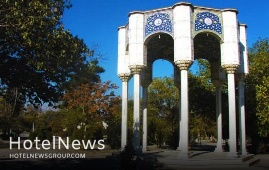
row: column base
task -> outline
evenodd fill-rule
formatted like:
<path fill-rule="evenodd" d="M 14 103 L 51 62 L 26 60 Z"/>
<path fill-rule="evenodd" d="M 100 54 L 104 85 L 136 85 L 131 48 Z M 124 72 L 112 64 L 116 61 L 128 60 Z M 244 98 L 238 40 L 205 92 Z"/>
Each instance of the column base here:
<path fill-rule="evenodd" d="M 248 152 L 244 151 L 243 152 L 239 152 L 239 155 L 242 156 L 247 156 L 248 154 Z"/>
<path fill-rule="evenodd" d="M 147 150 L 147 148 L 142 148 L 142 152 L 146 152 Z"/>
<path fill-rule="evenodd" d="M 216 147 L 214 151 L 215 152 L 224 152 L 223 148 L 221 147 Z"/>
<path fill-rule="evenodd" d="M 176 147 L 178 148 L 175 150 L 180 151 L 181 150 L 180 147 Z"/>
<path fill-rule="evenodd" d="M 135 156 L 139 156 L 142 155 L 142 148 L 134 148 L 134 152 Z"/>
<path fill-rule="evenodd" d="M 177 157 L 182 160 L 183 159 L 187 159 L 191 158 L 191 156 L 190 152 L 183 151 L 179 151 Z"/>
<path fill-rule="evenodd" d="M 237 152 L 228 152 L 226 155 L 227 157 L 232 158 L 238 158 L 239 156 Z"/>
<path fill-rule="evenodd" d="M 177 147 L 176 151 L 178 151 L 177 157 L 180 159 L 187 159 L 191 158 L 191 154 L 188 150 L 182 149 L 179 148 L 181 147 Z"/>

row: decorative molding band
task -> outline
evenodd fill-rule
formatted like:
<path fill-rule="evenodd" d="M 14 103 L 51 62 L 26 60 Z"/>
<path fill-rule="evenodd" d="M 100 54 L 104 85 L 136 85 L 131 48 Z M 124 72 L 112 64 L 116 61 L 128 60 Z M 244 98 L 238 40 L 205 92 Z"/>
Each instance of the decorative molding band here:
<path fill-rule="evenodd" d="M 237 70 L 239 68 L 239 64 L 223 64 L 222 67 L 227 73 L 228 74 L 234 74 Z"/>
<path fill-rule="evenodd" d="M 191 65 L 193 61 L 191 60 L 177 60 L 176 62 L 175 60 L 175 65 L 181 70 L 188 70 L 188 69 Z"/>
<path fill-rule="evenodd" d="M 130 69 L 132 74 L 140 74 L 145 67 L 145 65 L 130 65 L 129 68 Z"/>
<path fill-rule="evenodd" d="M 118 74 L 119 78 L 124 82 L 128 82 L 132 76 L 130 73 L 120 73 L 122 74 Z"/>

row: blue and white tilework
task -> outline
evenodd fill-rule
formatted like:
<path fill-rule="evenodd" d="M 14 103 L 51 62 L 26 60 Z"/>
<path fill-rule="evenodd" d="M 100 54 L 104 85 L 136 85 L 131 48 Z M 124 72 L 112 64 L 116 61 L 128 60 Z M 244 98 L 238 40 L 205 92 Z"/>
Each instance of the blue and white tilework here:
<path fill-rule="evenodd" d="M 170 18 L 170 15 L 166 13 L 155 13 L 147 18 L 146 22 L 145 31 L 145 36 L 147 36 L 155 32 L 159 32 L 159 31 L 163 32 L 172 33 L 172 22 Z"/>
<path fill-rule="evenodd" d="M 197 14 L 196 13 L 195 26 L 195 31 L 197 31 L 207 29 L 214 31 L 220 34 L 222 34 L 222 26 L 220 22 L 220 20 L 218 16 L 212 13 L 208 12 L 202 12 Z"/>

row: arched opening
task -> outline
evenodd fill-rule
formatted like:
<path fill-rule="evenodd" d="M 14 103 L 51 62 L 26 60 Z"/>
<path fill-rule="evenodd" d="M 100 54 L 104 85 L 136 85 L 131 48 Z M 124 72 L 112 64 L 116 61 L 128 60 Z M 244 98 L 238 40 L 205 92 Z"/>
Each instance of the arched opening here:
<path fill-rule="evenodd" d="M 148 88 L 148 130 L 149 132 L 148 137 L 149 147 L 156 146 L 164 148 L 169 147 L 176 148 L 178 144 L 179 110 L 179 90 L 174 84 L 174 79 L 173 75 L 175 66 L 169 61 L 163 59 L 159 59 L 154 61 L 152 69 L 153 73 L 153 78 L 151 83 Z"/>
<path fill-rule="evenodd" d="M 145 41 L 145 45 L 147 50 L 147 63 L 148 71 L 150 72 L 152 81 L 150 83 L 147 90 L 148 92 L 147 100 L 148 104 L 148 120 L 148 132 L 151 132 L 147 135 L 148 143 L 148 147 L 156 146 L 161 147 L 174 145 L 176 149 L 178 142 L 178 135 L 179 99 L 179 91 L 174 84 L 174 69 L 177 69 L 174 64 L 174 43 L 173 39 L 170 34 L 162 33 L 156 33 L 152 35 Z"/>
<path fill-rule="evenodd" d="M 195 125 L 196 123 L 196 128 L 192 128 L 190 132 L 191 138 L 195 138 L 196 143 L 201 144 L 201 141 L 206 141 L 215 142 L 220 139 L 218 137 L 222 140 L 222 132 L 221 123 L 223 122 L 218 122 L 219 116 L 222 108 L 225 109 L 221 105 L 221 86 L 218 85 L 221 84 L 225 81 L 225 73 L 221 67 L 221 38 L 215 34 L 211 32 L 203 32 L 196 35 L 194 39 L 194 63 L 190 69 L 193 74 L 191 75 L 193 76 L 189 83 L 190 89 L 189 98 L 190 96 L 190 125 Z M 190 86 L 195 86 L 198 85 L 197 88 L 193 88 Z M 199 93 L 191 90 L 199 90 Z M 200 106 L 203 106 L 203 109 L 199 110 Z M 196 99 L 203 98 L 203 101 Z M 216 148 L 212 147 L 211 149 L 213 150 Z M 216 146 L 219 147 L 222 149 L 222 146 Z"/>
<path fill-rule="evenodd" d="M 201 58 L 206 59 L 210 62 L 215 62 L 220 61 L 221 56 L 220 45 L 220 38 L 216 35 L 214 33 L 208 32 L 204 32 L 197 34 L 194 39 L 194 58 L 197 59 Z"/>
<path fill-rule="evenodd" d="M 147 63 L 148 63 L 152 64 L 155 60 L 160 59 L 165 59 L 173 63 L 174 51 L 174 43 L 173 39 L 170 34 L 163 33 L 159 32 L 161 33 L 156 33 L 147 38 L 146 42 L 145 40 L 145 45 L 147 48 Z"/>
<path fill-rule="evenodd" d="M 153 62 L 152 73 L 152 77 L 155 78 L 161 78 L 166 76 L 171 77 L 173 76 L 173 72 L 174 68 L 172 63 L 171 62 L 164 59 L 158 59 Z"/>

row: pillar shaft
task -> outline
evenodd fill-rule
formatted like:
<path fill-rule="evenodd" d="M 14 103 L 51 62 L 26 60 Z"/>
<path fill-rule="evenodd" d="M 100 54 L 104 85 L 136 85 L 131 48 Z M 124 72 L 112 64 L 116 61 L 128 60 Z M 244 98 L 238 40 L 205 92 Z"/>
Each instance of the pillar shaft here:
<path fill-rule="evenodd" d="M 141 149 L 140 138 L 140 84 L 141 86 L 140 77 L 141 77 L 140 75 L 145 66 L 143 65 L 131 65 L 129 67 L 133 75 L 134 79 L 134 89 L 133 100 L 134 104 L 133 121 L 133 144 L 134 150 L 136 155 L 140 155 L 142 151 Z"/>
<path fill-rule="evenodd" d="M 228 73 L 228 95 L 229 113 L 229 151 L 231 156 L 235 156 L 237 155 L 237 151 L 236 146 L 237 148 L 236 135 L 236 110 L 235 89 L 235 85 L 234 74 Z"/>
<path fill-rule="evenodd" d="M 121 149 L 123 150 L 124 148 L 127 144 L 127 135 L 128 137 L 127 131 L 128 127 L 127 126 L 127 118 L 128 114 L 127 116 L 128 102 L 128 83 L 127 81 L 123 81 L 122 84 L 122 118 L 121 135 Z"/>
<path fill-rule="evenodd" d="M 237 150 L 236 133 L 237 132 L 236 125 L 236 109 L 235 90 L 235 76 L 234 74 L 237 69 L 238 69 L 239 65 L 237 64 L 223 64 L 222 67 L 226 70 L 228 79 L 228 95 L 229 113 L 229 151 L 228 156 L 231 157 L 237 157 Z"/>
<path fill-rule="evenodd" d="M 180 90 L 181 90 L 180 101 L 180 108 L 179 129 L 179 145 L 178 149 L 180 152 L 179 156 L 184 159 L 189 158 L 189 151 L 188 153 L 189 145 L 188 135 L 189 131 L 188 127 L 189 121 L 189 114 L 188 101 L 189 103 L 188 96 L 188 69 L 192 63 L 194 61 L 190 60 L 178 60 L 174 62 L 178 67 L 180 70 L 181 81 L 181 85 Z"/>
<path fill-rule="evenodd" d="M 181 113 L 181 94 L 179 91 L 180 96 L 179 94 L 179 142 L 177 150 L 181 150 L 182 146 L 181 145 L 181 140 L 180 142 L 181 138 L 181 133 L 180 132 L 182 128 Z"/>
<path fill-rule="evenodd" d="M 133 124 L 133 145 L 136 152 L 139 152 L 141 148 L 140 143 L 140 74 L 134 74 L 134 107 Z"/>
<path fill-rule="evenodd" d="M 238 103 L 239 107 L 239 124 L 240 146 L 240 154 L 243 155 L 247 155 L 246 146 L 246 137 L 245 120 L 245 116 L 244 93 L 244 83 L 242 79 L 238 82 L 239 94 L 239 99 Z"/>
<path fill-rule="evenodd" d="M 215 149 L 215 152 L 223 152 L 222 143 L 222 103 L 221 90 L 221 86 L 216 86 L 216 113 L 217 129 L 217 145 Z"/>
<path fill-rule="evenodd" d="M 144 153 L 147 149 L 147 105 L 148 95 L 148 91 L 147 87 L 143 87 L 143 141 L 142 150 Z"/>
<path fill-rule="evenodd" d="M 181 111 L 180 128 L 180 142 L 179 147 L 180 145 L 180 151 L 183 153 L 188 153 L 188 119 L 189 115 L 188 102 L 188 71 L 186 70 L 181 70 Z"/>

